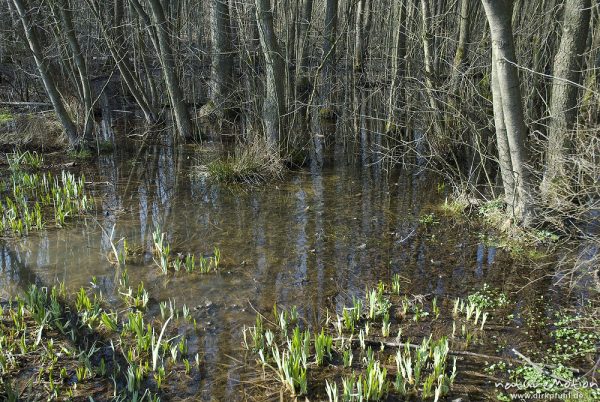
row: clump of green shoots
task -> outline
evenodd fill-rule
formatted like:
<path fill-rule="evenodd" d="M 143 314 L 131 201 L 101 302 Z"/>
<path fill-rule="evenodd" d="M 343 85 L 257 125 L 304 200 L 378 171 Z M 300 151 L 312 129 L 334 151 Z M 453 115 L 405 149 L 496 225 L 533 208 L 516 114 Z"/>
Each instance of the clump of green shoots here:
<path fill-rule="evenodd" d="M 57 226 L 63 226 L 69 217 L 77 216 L 88 210 L 91 202 L 85 192 L 83 177 L 77 178 L 73 174 L 63 171 L 58 177 L 48 172 L 42 173 L 22 171 L 22 166 L 30 166 L 38 168 L 42 165 L 43 159 L 36 153 L 27 153 L 12 157 L 8 157 L 12 173 L 1 186 L 11 191 L 5 196 L 4 202 L 0 201 L 0 233 L 15 236 L 27 235 L 30 231 L 44 229 L 51 221 Z"/>
<path fill-rule="evenodd" d="M 333 339 L 331 336 L 324 333 L 324 329 L 322 329 L 320 334 L 316 335 L 314 340 L 315 350 L 315 361 L 318 366 L 323 365 L 325 356 L 327 356 L 330 360 L 332 357 L 332 352 L 331 354 Z"/>
<path fill-rule="evenodd" d="M 396 379 L 394 383 L 394 388 L 401 396 L 416 396 L 424 399 L 434 397 L 436 401 L 441 396 L 447 395 L 456 376 L 456 359 L 454 359 L 453 368 L 450 374 L 447 373 L 447 364 L 449 348 L 448 341 L 445 337 L 433 342 L 431 336 L 428 338 L 424 338 L 421 344 L 414 350 L 407 341 L 403 348 L 399 348 L 396 354 L 396 364 L 397 370 Z"/>
<path fill-rule="evenodd" d="M 165 239 L 165 234 L 161 230 L 158 226 L 153 233 L 154 253 L 155 257 L 154 261 L 161 270 L 164 275 L 168 274 L 170 267 L 176 272 L 181 271 L 183 267 L 187 273 L 198 272 L 204 274 L 218 271 L 221 261 L 221 252 L 219 248 L 215 246 L 213 250 L 213 256 L 205 257 L 202 254 L 197 260 L 194 254 L 188 253 L 184 256 L 179 255 L 171 256 L 171 248 Z"/>
<path fill-rule="evenodd" d="M 391 303 L 389 299 L 384 296 L 385 289 L 385 285 L 380 282 L 377 289 L 367 290 L 366 293 L 366 299 L 369 307 L 368 312 L 367 318 L 370 320 L 375 320 L 376 318 L 385 316 L 386 313 L 388 313 L 391 307 Z"/>

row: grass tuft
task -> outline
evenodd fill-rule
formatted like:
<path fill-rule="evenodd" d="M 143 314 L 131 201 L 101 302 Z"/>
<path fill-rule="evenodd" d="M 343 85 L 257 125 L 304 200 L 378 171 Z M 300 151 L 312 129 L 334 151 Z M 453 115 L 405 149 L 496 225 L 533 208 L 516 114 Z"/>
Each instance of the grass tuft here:
<path fill-rule="evenodd" d="M 284 168 L 283 162 L 276 150 L 271 149 L 264 141 L 256 141 L 251 144 L 237 146 L 234 153 L 222 159 L 218 159 L 200 167 L 200 171 L 214 181 L 222 183 L 234 183 L 257 184 L 281 178 Z"/>

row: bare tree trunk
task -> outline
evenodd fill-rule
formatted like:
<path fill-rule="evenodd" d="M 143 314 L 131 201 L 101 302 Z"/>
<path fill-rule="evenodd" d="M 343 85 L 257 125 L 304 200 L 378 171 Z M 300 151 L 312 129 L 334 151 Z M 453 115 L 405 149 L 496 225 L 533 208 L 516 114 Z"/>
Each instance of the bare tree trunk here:
<path fill-rule="evenodd" d="M 83 105 L 85 110 L 84 121 L 84 139 L 88 142 L 92 141 L 94 124 L 93 113 L 93 97 L 90 85 L 89 76 L 87 65 L 74 29 L 70 0 L 61 0 L 58 7 L 59 11 L 60 19 L 64 27 L 66 37 L 77 71 L 79 78 L 79 83 L 81 88 Z"/>
<path fill-rule="evenodd" d="M 472 0 L 461 0 L 459 14 L 460 21 L 459 28 L 459 39 L 454 59 L 455 75 L 459 73 L 467 60 L 468 48 L 470 37 L 469 14 L 469 6 Z"/>
<path fill-rule="evenodd" d="M 255 0 L 256 12 L 256 17 L 258 24 L 259 35 L 263 54 L 265 60 L 266 82 L 266 89 L 265 98 L 263 104 L 263 116 L 266 136 L 270 146 L 276 149 L 282 145 L 284 139 L 281 132 L 282 118 L 285 113 L 285 74 L 282 56 L 275 33 L 273 23 L 273 11 L 271 7 L 270 0 Z"/>
<path fill-rule="evenodd" d="M 326 58 L 323 63 L 322 82 L 322 91 L 321 96 L 324 104 L 328 107 L 330 101 L 331 91 L 333 86 L 332 81 L 334 78 L 334 65 L 336 58 L 336 41 L 338 17 L 338 0 L 327 0 L 326 4 L 325 17 L 324 39 L 323 50 L 323 56 Z"/>
<path fill-rule="evenodd" d="M 298 64 L 300 68 L 301 73 L 304 74 L 308 68 L 308 58 L 309 32 L 312 22 L 313 4 L 313 0 L 304 0 L 303 4 L 302 13 L 300 18 L 298 38 L 300 45 L 298 55 Z"/>
<path fill-rule="evenodd" d="M 159 0 L 149 0 L 153 23 L 158 43 L 159 51 L 158 57 L 161 65 L 173 113 L 176 123 L 179 135 L 183 138 L 190 138 L 193 134 L 193 130 L 188 110 L 180 84 L 172 48 L 170 31 L 169 26 L 162 4 Z"/>
<path fill-rule="evenodd" d="M 229 11 L 229 5 L 227 0 L 211 0 L 210 16 L 211 22 L 211 42 L 212 52 L 211 75 L 211 99 L 222 118 L 222 112 L 228 108 L 227 96 L 230 95 L 232 89 L 233 65 L 233 55 L 231 47 L 231 23 Z"/>
<path fill-rule="evenodd" d="M 391 60 L 391 73 L 392 81 L 389 94 L 386 130 L 388 132 L 396 131 L 399 127 L 403 126 L 403 119 L 396 114 L 405 114 L 403 108 L 404 100 L 404 84 L 403 79 L 405 75 L 406 37 L 406 31 L 407 9 L 406 0 L 403 0 L 396 3 L 394 14 L 394 18 L 397 24 L 397 28 L 393 31 L 393 44 Z"/>
<path fill-rule="evenodd" d="M 565 160 L 572 151 L 571 139 L 572 131 L 577 118 L 578 107 L 577 102 L 578 87 L 572 83 L 580 84 L 583 56 L 590 26 L 591 0 L 566 0 L 564 6 L 563 28 L 559 48 L 554 60 L 552 91 L 550 103 L 550 122 L 546 161 L 546 170 L 542 184 L 542 190 L 547 197 L 551 194 L 553 182 L 565 174 Z"/>
<path fill-rule="evenodd" d="M 77 129 L 66 109 L 53 79 L 49 73 L 48 68 L 44 60 L 44 56 L 34 27 L 27 14 L 28 6 L 25 0 L 11 0 L 16 10 L 24 30 L 28 44 L 33 56 L 39 73 L 48 96 L 52 104 L 56 114 L 62 125 L 71 147 L 80 147 L 80 139 L 77 132 Z"/>
<path fill-rule="evenodd" d="M 437 97 L 435 80 L 437 79 L 437 73 L 434 66 L 433 32 L 432 21 L 428 0 L 421 0 L 422 32 L 422 39 L 424 55 L 425 75 L 425 87 L 429 102 L 433 115 L 432 123 L 436 135 L 444 135 L 440 105 Z"/>
<path fill-rule="evenodd" d="M 491 90 L 493 98 L 493 103 L 494 119 L 497 142 L 499 166 L 502 179 L 506 203 L 509 207 L 514 208 L 515 186 L 514 170 L 513 170 L 510 150 L 504 118 L 504 114 L 502 106 L 502 97 L 500 87 L 498 80 L 498 73 L 496 65 L 496 54 L 492 51 L 492 69 Z"/>
<path fill-rule="evenodd" d="M 494 98 L 494 102 L 501 102 L 504 124 L 506 128 L 507 138 L 510 151 L 512 167 L 515 180 L 516 194 L 514 204 L 515 218 L 524 224 L 529 225 L 533 216 L 533 209 L 530 178 L 527 164 L 528 160 L 525 144 L 527 133 L 523 113 L 523 104 L 521 95 L 519 78 L 517 69 L 512 28 L 512 0 L 482 0 L 491 33 L 493 58 L 500 95 L 500 99 Z M 496 105 L 495 109 L 501 106 Z"/>

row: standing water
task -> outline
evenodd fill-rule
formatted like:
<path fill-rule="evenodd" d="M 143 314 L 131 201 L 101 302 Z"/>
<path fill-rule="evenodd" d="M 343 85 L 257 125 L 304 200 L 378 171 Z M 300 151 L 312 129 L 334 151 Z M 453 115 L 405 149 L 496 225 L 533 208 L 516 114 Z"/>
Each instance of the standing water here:
<path fill-rule="evenodd" d="M 311 325 L 324 324 L 327 314 L 340 314 L 353 297 L 363 297 L 366 287 L 375 287 L 380 280 L 389 284 L 395 274 L 400 275 L 408 292 L 413 295 L 449 301 L 480 289 L 485 282 L 506 290 L 518 289 L 522 275 L 505 275 L 523 269 L 509 259 L 507 253 L 484 242 L 479 229 L 468 223 L 444 218 L 441 222 L 433 210 L 442 201 L 444 189 L 439 180 L 422 172 L 402 171 L 385 172 L 380 166 L 357 167 L 345 160 L 335 159 L 324 166 L 289 172 L 283 180 L 256 187 L 227 186 L 213 183 L 194 168 L 204 160 L 205 151 L 183 148 L 156 147 L 137 155 L 124 154 L 98 157 L 96 166 L 83 168 L 97 206 L 93 215 L 64 229 L 43 231 L 24 238 L 0 243 L 0 297 L 6 298 L 22 292 L 33 282 L 41 287 L 63 282 L 73 292 L 82 287 L 95 287 L 114 303 L 119 299 L 119 279 L 123 272 L 111 259 L 114 244 L 121 245 L 124 238 L 137 257 L 126 265 L 131 284 L 142 281 L 151 296 L 149 304 L 152 315 L 159 315 L 158 303 L 165 300 L 189 308 L 198 328 L 188 340 L 190 355 L 199 354 L 202 359 L 201 369 L 194 387 L 175 391 L 182 397 L 222 400 L 243 398 L 250 376 L 243 364 L 242 328 L 254 323 L 256 312 L 268 313 L 275 305 L 288 308 L 297 305 L 301 318 Z M 180 272 L 163 276 L 153 257 L 153 234 L 157 229 L 164 233 L 173 255 L 190 253 L 211 257 L 216 246 L 221 252 L 220 272 L 206 275 Z M 516 319 L 544 293 L 544 286 L 528 290 L 514 312 Z"/>

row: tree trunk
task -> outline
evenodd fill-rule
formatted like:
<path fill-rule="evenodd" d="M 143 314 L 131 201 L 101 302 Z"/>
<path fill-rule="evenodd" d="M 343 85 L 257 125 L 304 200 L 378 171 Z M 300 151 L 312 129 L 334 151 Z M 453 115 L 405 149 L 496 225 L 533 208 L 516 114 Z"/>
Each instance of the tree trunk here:
<path fill-rule="evenodd" d="M 308 48 L 309 42 L 308 38 L 309 36 L 309 32 L 312 22 L 313 4 L 313 0 L 304 0 L 303 5 L 301 16 L 300 18 L 298 39 L 300 44 L 298 57 L 299 61 L 300 70 L 302 75 L 308 70 L 308 65 L 309 61 L 308 54 L 309 56 Z"/>
<path fill-rule="evenodd" d="M 81 47 L 75 33 L 72 16 L 70 0 L 61 0 L 58 6 L 59 10 L 60 19 L 64 27 L 66 37 L 76 67 L 81 88 L 83 106 L 85 110 L 84 121 L 84 139 L 88 142 L 92 141 L 94 124 L 93 113 L 93 99 L 86 62 L 82 52 Z"/>
<path fill-rule="evenodd" d="M 26 39 L 35 61 L 39 73 L 48 96 L 53 106 L 55 112 L 62 125 L 69 142 L 72 147 L 79 147 L 80 141 L 76 127 L 68 113 L 64 105 L 55 83 L 49 72 L 44 59 L 44 55 L 38 40 L 37 34 L 27 14 L 28 6 L 25 0 L 11 0 L 16 10 L 24 30 Z"/>
<path fill-rule="evenodd" d="M 468 46 L 470 38 L 469 15 L 469 7 L 471 0 L 461 0 L 459 15 L 460 20 L 459 29 L 459 39 L 454 59 L 454 66 L 455 70 L 454 74 L 458 74 L 467 60 Z"/>
<path fill-rule="evenodd" d="M 405 75 L 406 37 L 406 31 L 407 9 L 406 0 L 403 0 L 396 3 L 394 14 L 394 18 L 397 22 L 397 27 L 393 33 L 393 44 L 391 60 L 391 73 L 392 81 L 389 94 L 388 105 L 386 132 L 391 132 L 396 131 L 404 125 L 403 119 L 396 114 L 404 114 L 403 106 L 404 102 L 404 84 L 403 79 Z"/>
<path fill-rule="evenodd" d="M 437 97 L 436 88 L 437 73 L 434 66 L 433 30 L 432 23 L 433 21 L 430 13 L 430 9 L 427 0 L 421 0 L 422 32 L 422 39 L 424 55 L 425 75 L 425 88 L 433 116 L 432 120 L 432 124 L 436 135 L 440 136 L 444 134 L 441 113 L 440 104 Z"/>
<path fill-rule="evenodd" d="M 338 0 L 327 0 L 326 5 L 324 34 L 323 55 L 325 59 L 323 63 L 322 78 L 322 91 L 321 96 L 324 104 L 328 107 L 330 100 L 331 92 L 333 87 L 332 82 L 334 79 L 334 65 L 336 58 L 336 43 L 338 12 Z"/>
<path fill-rule="evenodd" d="M 266 82 L 266 89 L 265 98 L 263 104 L 263 114 L 265 133 L 270 146 L 277 150 L 282 144 L 284 139 L 281 133 L 282 118 L 285 113 L 285 74 L 282 56 L 274 30 L 273 19 L 273 11 L 269 0 L 255 0 L 256 12 L 256 17 L 258 24 L 259 35 L 263 54 L 265 60 Z"/>
<path fill-rule="evenodd" d="M 230 106 L 227 101 L 232 89 L 233 59 L 233 55 L 231 47 L 231 23 L 229 11 L 229 5 L 227 0 L 211 0 L 210 16 L 211 26 L 211 42 L 212 52 L 210 97 L 214 104 L 217 111 L 224 111 Z"/>
<path fill-rule="evenodd" d="M 512 165 L 510 150 L 504 118 L 504 114 L 502 106 L 502 99 L 498 77 L 498 73 L 496 65 L 496 54 L 492 51 L 492 67 L 491 89 L 493 100 L 493 105 L 494 119 L 497 142 L 498 154 L 498 158 L 505 196 L 505 203 L 512 209 L 514 209 L 515 185 L 514 171 Z"/>
<path fill-rule="evenodd" d="M 482 0 L 491 33 L 493 58 L 500 98 L 494 98 L 494 102 L 501 102 L 504 124 L 506 130 L 516 190 L 514 205 L 515 218 L 525 225 L 529 225 L 533 216 L 533 209 L 530 178 L 527 164 L 528 160 L 525 143 L 527 132 L 524 120 L 519 78 L 517 69 L 512 28 L 512 0 Z M 500 108 L 499 103 L 494 109 Z"/>
<path fill-rule="evenodd" d="M 162 4 L 159 0 L 149 0 L 153 23 L 157 39 L 159 50 L 158 58 L 161 65 L 166 86 L 179 135 L 183 138 L 191 138 L 193 134 L 193 130 L 188 110 L 180 84 L 172 48 L 170 31 L 169 26 Z"/>
<path fill-rule="evenodd" d="M 572 152 L 571 133 L 576 122 L 578 109 L 577 102 L 578 87 L 572 83 L 580 84 L 584 52 L 590 26 L 591 0 L 566 0 L 564 7 L 564 14 L 562 34 L 558 51 L 554 60 L 552 91 L 550 103 L 550 121 L 546 160 L 546 170 L 542 184 L 542 190 L 547 197 L 551 195 L 553 182 L 565 174 L 566 160 Z"/>

